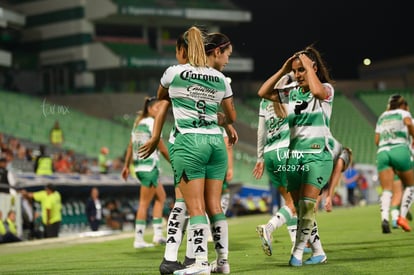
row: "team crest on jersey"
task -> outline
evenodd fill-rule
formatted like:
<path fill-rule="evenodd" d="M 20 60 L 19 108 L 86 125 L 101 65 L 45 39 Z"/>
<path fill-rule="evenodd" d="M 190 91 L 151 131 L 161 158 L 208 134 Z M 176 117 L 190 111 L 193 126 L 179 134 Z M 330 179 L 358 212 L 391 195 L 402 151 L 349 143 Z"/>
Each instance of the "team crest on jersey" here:
<path fill-rule="evenodd" d="M 190 93 L 187 95 L 193 98 L 196 98 L 200 100 L 214 100 L 217 93 L 217 90 L 213 88 L 209 88 L 203 87 L 199 85 L 192 85 L 188 87 L 187 90 Z"/>

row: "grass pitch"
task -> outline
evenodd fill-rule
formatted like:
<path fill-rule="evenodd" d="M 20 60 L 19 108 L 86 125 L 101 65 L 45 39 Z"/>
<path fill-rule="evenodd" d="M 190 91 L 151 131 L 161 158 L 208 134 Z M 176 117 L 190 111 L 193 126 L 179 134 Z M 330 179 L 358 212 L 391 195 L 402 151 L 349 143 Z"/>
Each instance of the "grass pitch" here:
<path fill-rule="evenodd" d="M 365 207 L 343 208 L 336 208 L 331 214 L 321 211 L 317 214 L 320 236 L 329 261 L 325 264 L 312 266 L 290 267 L 288 263 L 290 256 L 291 243 L 285 225 L 274 232 L 273 255 L 269 257 L 262 252 L 260 239 L 255 231 L 256 225 L 266 223 L 270 217 L 269 215 L 259 215 L 229 218 L 230 246 L 229 260 L 231 267 L 231 274 L 252 274 L 256 275 L 279 274 L 414 274 L 414 237 L 413 232 L 405 232 L 401 229 L 392 229 L 392 234 L 383 234 L 381 228 L 379 205 L 370 205 Z M 164 246 L 135 250 L 132 245 L 133 241 L 133 232 L 125 232 L 114 236 L 82 238 L 78 236 L 66 237 L 13 244 L 6 244 L 0 245 L 0 274 L 141 274 L 146 275 L 159 274 L 158 267 L 162 260 L 164 252 Z M 209 261 L 215 260 L 215 253 L 212 243 L 209 243 Z M 148 229 L 146 233 L 146 240 L 151 241 L 152 230 Z M 183 245 L 179 254 L 179 260 L 183 260 L 185 253 Z M 311 255 L 305 253 L 304 260 Z"/>

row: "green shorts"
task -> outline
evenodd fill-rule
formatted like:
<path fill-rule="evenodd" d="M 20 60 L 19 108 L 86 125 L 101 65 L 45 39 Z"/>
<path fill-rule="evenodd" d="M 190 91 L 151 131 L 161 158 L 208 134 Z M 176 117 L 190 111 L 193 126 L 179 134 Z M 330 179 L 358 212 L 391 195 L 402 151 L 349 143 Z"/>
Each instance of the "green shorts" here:
<path fill-rule="evenodd" d="M 141 185 L 148 187 L 157 187 L 158 185 L 159 174 L 159 170 L 157 167 L 152 170 L 153 171 L 147 172 L 135 172 L 136 176 L 139 180 L 141 183 Z"/>
<path fill-rule="evenodd" d="M 269 177 L 270 181 L 275 188 L 283 187 L 287 188 L 287 167 L 286 163 L 289 150 L 288 148 L 281 148 L 264 153 L 264 160 L 265 168 Z"/>
<path fill-rule="evenodd" d="M 310 184 L 314 186 L 320 190 L 327 184 L 331 175 L 333 167 L 333 162 L 332 155 L 329 151 L 325 150 L 320 153 L 316 154 L 304 154 L 297 156 L 289 158 L 286 164 L 287 168 L 288 191 L 293 191 L 300 190 L 301 184 Z"/>
<path fill-rule="evenodd" d="M 173 172 L 174 170 L 174 144 L 169 142 L 168 142 L 167 146 L 170 160 L 170 164 Z M 174 179 L 174 185 L 178 185 L 176 184 L 180 183 L 175 181 L 175 176 Z"/>
<path fill-rule="evenodd" d="M 379 172 L 389 168 L 393 168 L 397 171 L 404 172 L 409 170 L 413 168 L 411 158 L 411 153 L 407 145 L 399 145 L 397 146 L 393 146 L 388 149 L 384 149 L 377 153 L 376 160 L 378 173 Z"/>
<path fill-rule="evenodd" d="M 210 179 L 224 180 L 226 173 L 228 160 L 226 147 L 222 134 L 213 135 L 205 134 L 178 134 L 174 143 L 174 162 L 173 160 L 175 182 L 178 184 L 183 176 L 187 180 L 192 180 L 201 178 Z"/>

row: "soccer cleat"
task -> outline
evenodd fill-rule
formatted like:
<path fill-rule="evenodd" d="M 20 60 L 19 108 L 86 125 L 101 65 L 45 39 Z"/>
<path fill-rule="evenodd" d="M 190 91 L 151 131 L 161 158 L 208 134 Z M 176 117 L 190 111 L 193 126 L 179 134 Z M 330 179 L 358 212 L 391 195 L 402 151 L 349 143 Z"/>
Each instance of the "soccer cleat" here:
<path fill-rule="evenodd" d="M 153 243 L 157 245 L 162 245 L 166 244 L 166 239 L 163 237 L 159 237 L 155 238 L 154 236 L 153 241 Z"/>
<path fill-rule="evenodd" d="M 204 262 L 206 263 L 195 263 L 192 265 L 186 268 L 179 270 L 174 271 L 173 275 L 210 275 L 211 271 L 210 264 L 209 266 L 208 262 Z"/>
<path fill-rule="evenodd" d="M 302 261 L 298 259 L 292 255 L 291 256 L 291 257 L 289 261 L 289 265 L 292 266 L 297 267 L 302 266 Z"/>
<path fill-rule="evenodd" d="M 387 233 L 391 233 L 389 223 L 388 221 L 384 219 L 382 222 L 381 226 L 382 228 L 382 233 L 387 234 Z"/>
<path fill-rule="evenodd" d="M 312 256 L 303 263 L 306 265 L 312 265 L 325 263 L 327 262 L 327 258 L 325 254 L 321 255 L 315 256 Z"/>
<path fill-rule="evenodd" d="M 210 265 L 211 265 L 211 273 L 217 273 L 226 274 L 230 274 L 230 266 L 227 260 L 222 259 L 217 262 L 217 260 L 213 261 Z"/>
<path fill-rule="evenodd" d="M 406 218 L 405 218 L 401 216 L 400 216 L 397 221 L 397 224 L 401 227 L 402 227 L 404 231 L 409 232 L 411 231 L 411 228 Z"/>
<path fill-rule="evenodd" d="M 146 241 L 135 241 L 133 245 L 134 248 L 138 249 L 143 248 L 154 247 L 154 244 L 145 242 Z"/>
<path fill-rule="evenodd" d="M 187 267 L 193 265 L 195 262 L 195 258 L 190 258 L 186 256 L 185 255 L 185 259 L 183 263 L 184 267 Z"/>
<path fill-rule="evenodd" d="M 161 264 L 160 265 L 159 270 L 161 275 L 172 274 L 173 274 L 173 272 L 177 270 L 184 269 L 185 267 L 184 265 L 177 261 L 168 261 L 164 258 Z"/>
<path fill-rule="evenodd" d="M 394 229 L 398 229 L 399 225 L 398 227 L 397 220 L 392 220 L 392 228 Z"/>
<path fill-rule="evenodd" d="M 269 256 L 273 255 L 272 254 L 272 235 L 267 231 L 266 226 L 267 225 L 260 225 L 256 227 L 256 231 L 261 239 L 262 243 L 262 248 L 265 254 Z"/>

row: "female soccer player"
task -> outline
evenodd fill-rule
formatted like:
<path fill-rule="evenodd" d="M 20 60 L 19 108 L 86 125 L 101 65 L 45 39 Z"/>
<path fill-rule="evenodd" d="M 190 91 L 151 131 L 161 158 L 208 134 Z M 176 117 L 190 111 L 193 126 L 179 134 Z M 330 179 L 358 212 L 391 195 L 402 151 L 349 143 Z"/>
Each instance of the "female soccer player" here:
<path fill-rule="evenodd" d="M 412 231 L 406 218 L 407 213 L 411 206 L 414 194 L 414 173 L 411 158 L 411 153 L 409 141 L 410 136 L 414 138 L 414 127 L 412 118 L 408 108 L 408 102 L 400 95 L 396 94 L 389 98 L 386 111 L 381 114 L 377 121 L 375 132 L 375 143 L 378 147 L 377 154 L 377 168 L 382 189 L 382 193 L 380 198 L 381 212 L 381 225 L 383 233 L 390 233 L 389 222 L 389 215 L 392 193 L 395 172 L 406 187 L 404 191 L 401 204 L 400 216 L 396 223 L 406 231 Z"/>
<path fill-rule="evenodd" d="M 315 214 L 315 204 L 322 188 L 326 185 L 330 178 L 333 166 L 332 150 L 333 146 L 333 138 L 329 128 L 329 123 L 332 110 L 334 91 L 329 74 L 324 61 L 317 50 L 312 46 L 308 46 L 305 50 L 296 53 L 285 61 L 281 69 L 262 84 L 257 95 L 280 103 L 279 93 L 274 93 L 274 86 L 282 76 L 292 71 L 299 87 L 290 90 L 288 104 L 288 119 L 290 134 L 289 157 L 286 165 L 288 185 L 288 190 L 292 195 L 298 216 L 298 226 L 296 240 L 289 263 L 292 266 L 301 266 L 304 250 L 316 223 Z M 305 264 L 315 264 L 324 263 L 328 260 L 320 242 L 312 244 L 312 256 L 303 263 Z"/>
<path fill-rule="evenodd" d="M 158 151 L 153 152 L 148 158 L 144 159 L 138 156 L 138 148 L 148 140 L 152 135 L 155 114 L 158 112 L 158 100 L 154 97 L 146 97 L 143 110 L 138 115 L 134 123 L 129 143 L 125 157 L 125 164 L 121 173 L 122 178 L 126 180 L 128 176 L 131 161 L 133 161 L 134 168 L 137 179 L 141 182 L 139 202 L 135 223 L 135 231 L 134 248 L 142 248 L 154 246 L 153 244 L 145 242 L 143 237 L 146 227 L 147 214 L 151 201 L 155 199 L 153 210 L 153 220 L 152 222 L 154 230 L 153 243 L 158 244 L 164 244 L 166 240 L 163 236 L 162 215 L 166 194 L 163 186 L 159 179 L 159 153 L 160 151 L 168 162 L 169 158 L 167 149 L 162 140 L 158 143 Z"/>
<path fill-rule="evenodd" d="M 209 216 L 212 224 L 215 247 L 223 247 L 222 252 L 218 254 L 217 262 L 228 266 L 228 249 L 224 246 L 228 241 L 228 227 L 220 202 L 223 182 L 227 168 L 227 155 L 225 143 L 217 119 L 218 107 L 220 103 L 224 112 L 227 122 L 231 123 L 237 118 L 233 103 L 231 87 L 223 74 L 216 70 L 207 66 L 207 59 L 204 47 L 204 38 L 202 33 L 197 27 L 192 27 L 184 33 L 182 45 L 177 43 L 176 55 L 178 60 L 187 56 L 189 63 L 171 66 L 164 72 L 158 92 L 159 99 L 171 100 L 175 122 L 176 135 L 174 142 L 174 159 L 173 164 L 175 180 L 184 198 L 190 218 L 190 226 L 189 233 L 192 238 L 195 261 L 194 265 L 184 269 L 175 271 L 174 274 L 210 274 L 208 259 L 207 243 L 209 228 L 206 212 Z M 141 153 L 145 155 L 153 146 L 143 146 Z M 158 137 L 154 136 L 153 140 L 156 144 Z"/>

